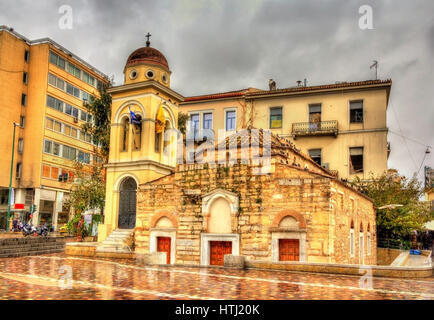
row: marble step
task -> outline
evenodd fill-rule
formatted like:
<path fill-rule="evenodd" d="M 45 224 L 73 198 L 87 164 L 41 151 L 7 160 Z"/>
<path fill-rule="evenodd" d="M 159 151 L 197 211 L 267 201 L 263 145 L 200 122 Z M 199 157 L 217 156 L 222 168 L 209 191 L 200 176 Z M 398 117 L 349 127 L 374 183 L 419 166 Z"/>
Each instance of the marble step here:
<path fill-rule="evenodd" d="M 36 252 L 45 250 L 58 249 L 64 249 L 65 245 L 64 244 L 61 244 L 57 245 L 49 245 L 43 246 L 17 247 L 9 247 L 4 249 L 0 249 L 0 254 L 4 254 L 16 252 Z"/>
<path fill-rule="evenodd" d="M 56 249 L 49 249 L 38 251 L 31 251 L 16 253 L 14 253 L 0 254 L 0 258 L 10 258 L 14 257 L 31 256 L 46 254 L 55 253 L 59 253 L 64 252 L 64 248 L 60 248 Z"/>

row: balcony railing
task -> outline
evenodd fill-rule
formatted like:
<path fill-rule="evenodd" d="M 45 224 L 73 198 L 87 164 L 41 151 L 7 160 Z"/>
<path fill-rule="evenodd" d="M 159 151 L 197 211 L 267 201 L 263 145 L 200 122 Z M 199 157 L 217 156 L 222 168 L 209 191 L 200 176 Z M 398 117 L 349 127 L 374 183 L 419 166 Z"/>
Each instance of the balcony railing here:
<path fill-rule="evenodd" d="M 338 133 L 338 120 L 330 120 L 332 121 L 311 122 L 297 123 L 293 123 L 292 128 L 292 132 L 294 139 L 299 136 L 312 136 L 327 135 L 331 135 L 336 137 Z"/>

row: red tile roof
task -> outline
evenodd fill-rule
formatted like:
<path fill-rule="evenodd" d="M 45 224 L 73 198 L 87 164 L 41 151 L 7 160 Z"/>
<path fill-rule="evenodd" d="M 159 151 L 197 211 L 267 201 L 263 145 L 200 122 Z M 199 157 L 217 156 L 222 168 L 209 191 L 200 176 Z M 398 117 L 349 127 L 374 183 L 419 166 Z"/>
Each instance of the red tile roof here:
<path fill-rule="evenodd" d="M 304 87 L 305 86 L 287 88 L 274 90 L 270 91 L 271 90 L 263 90 L 251 92 L 247 92 L 246 96 L 252 97 L 256 96 L 267 95 L 290 93 L 303 92 L 321 90 L 328 90 L 344 88 L 359 87 L 369 86 L 376 85 L 392 85 L 392 80 L 388 79 L 386 80 L 370 80 L 354 82 L 343 82 L 339 83 Z"/>
<path fill-rule="evenodd" d="M 250 92 L 261 91 L 260 89 L 252 88 L 245 88 L 247 89 L 243 89 L 234 91 L 230 91 L 226 92 L 209 94 L 196 96 L 186 97 L 184 102 L 192 102 L 197 101 L 210 100 L 226 98 L 239 97 L 243 96 L 247 93 Z"/>
<path fill-rule="evenodd" d="M 388 79 L 386 80 L 370 80 L 354 82 L 343 82 L 339 83 L 304 87 L 305 86 L 297 87 L 293 87 L 281 89 L 273 90 L 262 90 L 254 88 L 249 88 L 233 91 L 224 92 L 220 93 L 215 93 L 203 95 L 196 96 L 186 97 L 184 103 L 218 99 L 227 98 L 243 97 L 244 96 L 249 97 L 253 97 L 265 95 L 269 95 L 289 93 L 306 92 L 320 90 L 330 90 L 342 88 L 342 89 L 354 87 L 360 87 L 376 85 L 392 85 L 392 80 Z"/>

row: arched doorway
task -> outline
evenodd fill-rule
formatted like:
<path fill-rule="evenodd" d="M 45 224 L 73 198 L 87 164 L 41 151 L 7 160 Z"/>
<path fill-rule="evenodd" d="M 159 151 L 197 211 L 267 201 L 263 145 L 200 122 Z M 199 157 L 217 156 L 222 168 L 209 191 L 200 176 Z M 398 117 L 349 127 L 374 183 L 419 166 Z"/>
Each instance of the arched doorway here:
<path fill-rule="evenodd" d="M 135 227 L 136 217 L 136 196 L 137 184 L 133 178 L 129 177 L 122 181 L 120 186 L 119 201 L 119 209 L 118 228 L 123 229 L 132 229 Z"/>

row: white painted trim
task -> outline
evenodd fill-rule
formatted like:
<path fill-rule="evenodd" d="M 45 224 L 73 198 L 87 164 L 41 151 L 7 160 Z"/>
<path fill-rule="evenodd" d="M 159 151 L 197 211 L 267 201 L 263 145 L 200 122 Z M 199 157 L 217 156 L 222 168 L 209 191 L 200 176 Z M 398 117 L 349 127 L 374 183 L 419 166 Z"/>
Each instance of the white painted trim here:
<path fill-rule="evenodd" d="M 231 215 L 236 215 L 238 212 L 239 204 L 239 200 L 237 195 L 236 194 L 223 189 L 218 188 L 203 196 L 202 199 L 202 213 L 206 215 L 207 214 L 209 213 L 209 210 L 213 202 L 219 198 L 223 198 L 229 202 L 230 207 L 231 211 Z"/>
<path fill-rule="evenodd" d="M 112 123 L 117 123 L 119 124 L 120 117 L 121 117 L 124 115 L 126 115 L 126 113 L 120 114 L 122 109 L 126 106 L 131 104 L 135 104 L 139 106 L 141 109 L 142 114 L 140 113 L 137 114 L 141 115 L 142 119 L 144 119 L 146 115 L 145 109 L 144 106 L 138 101 L 131 98 L 133 97 L 128 97 L 128 100 L 120 105 L 117 109 L 114 119 L 114 122 Z"/>
<path fill-rule="evenodd" d="M 307 262 L 306 247 L 306 232 L 298 231 L 290 231 L 288 232 L 272 232 L 272 262 L 279 262 L 279 239 L 299 239 L 299 262 Z"/>
<path fill-rule="evenodd" d="M 157 229 L 151 229 L 150 234 L 150 253 L 154 253 L 157 252 L 157 238 L 160 237 L 169 237 L 171 240 L 171 250 L 170 263 L 171 265 L 175 264 L 176 254 L 175 249 L 176 251 L 176 229 L 159 229 L 155 228 Z"/>
<path fill-rule="evenodd" d="M 206 266 L 210 265 L 210 241 L 232 241 L 232 255 L 240 255 L 240 234 L 221 234 L 201 233 L 201 244 L 200 259 L 200 263 L 202 266 Z"/>
<path fill-rule="evenodd" d="M 125 173 L 119 176 L 114 184 L 113 192 L 117 192 L 121 191 L 119 189 L 120 185 L 125 178 L 129 177 L 133 178 L 136 182 L 137 186 L 138 189 L 139 185 L 139 180 L 137 176 L 135 174 L 131 173 Z"/>

